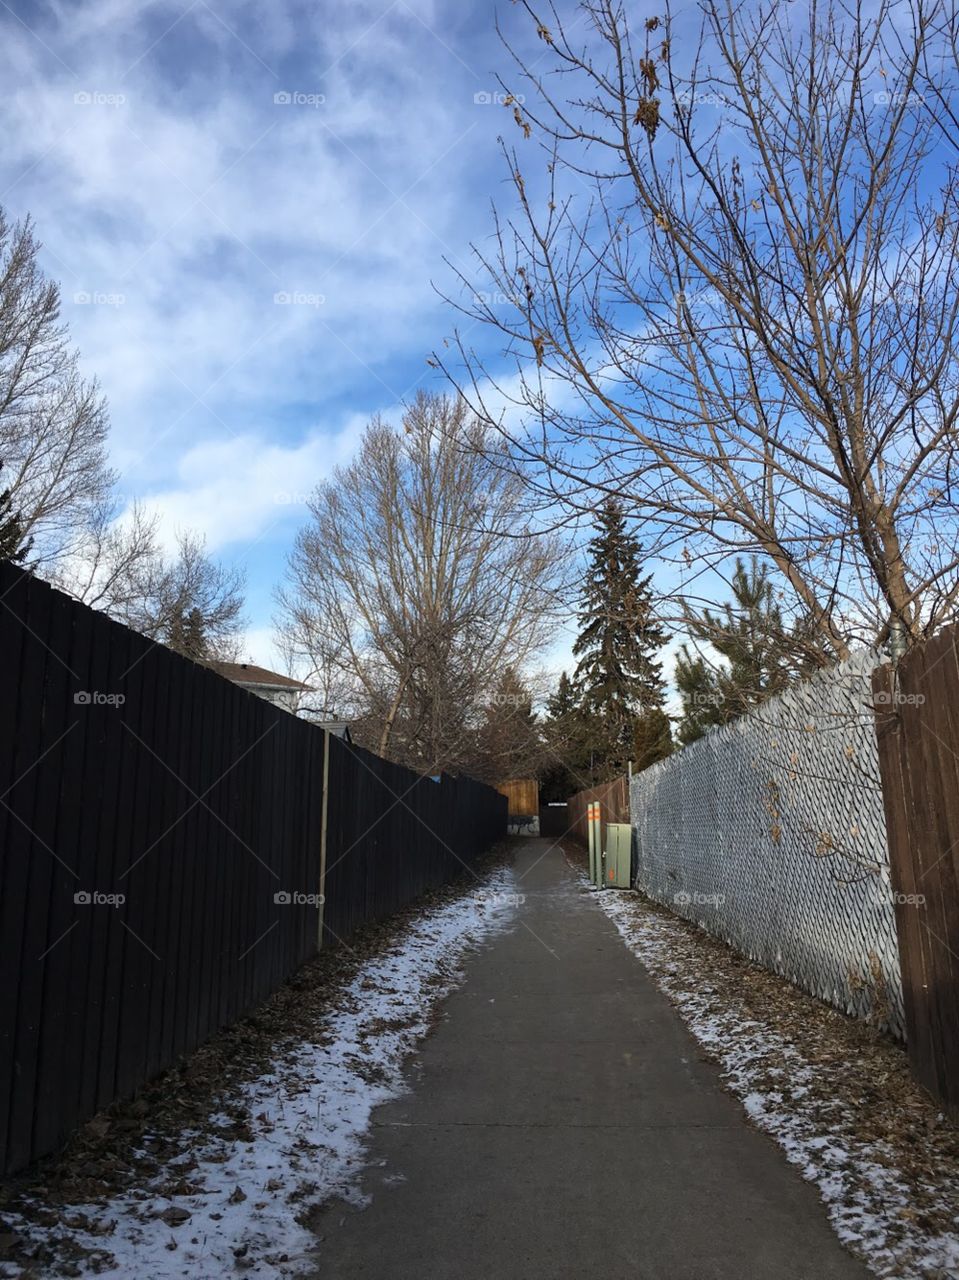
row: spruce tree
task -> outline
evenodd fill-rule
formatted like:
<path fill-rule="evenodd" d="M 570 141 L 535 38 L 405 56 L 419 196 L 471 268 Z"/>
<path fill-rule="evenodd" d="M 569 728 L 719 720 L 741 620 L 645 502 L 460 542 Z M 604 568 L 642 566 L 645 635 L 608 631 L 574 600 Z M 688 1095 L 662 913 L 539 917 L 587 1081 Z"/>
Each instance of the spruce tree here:
<path fill-rule="evenodd" d="M 588 547 L 589 563 L 579 620 L 581 629 L 572 651 L 579 661 L 573 678 L 582 709 L 591 722 L 595 747 L 603 755 L 602 770 L 606 778 L 621 772 L 632 753 L 637 722 L 643 715 L 662 709 L 664 690 L 661 665 L 654 656 L 668 638 L 654 615 L 650 575 L 642 576 L 642 546 L 627 526 L 621 503 L 613 497 L 607 499 L 598 515 L 597 530 Z"/>

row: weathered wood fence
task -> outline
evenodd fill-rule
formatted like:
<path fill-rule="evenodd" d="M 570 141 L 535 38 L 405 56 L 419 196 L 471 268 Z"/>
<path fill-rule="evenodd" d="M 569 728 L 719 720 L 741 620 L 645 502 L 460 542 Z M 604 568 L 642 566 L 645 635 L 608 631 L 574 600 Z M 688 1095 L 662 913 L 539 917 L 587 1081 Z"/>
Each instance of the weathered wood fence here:
<path fill-rule="evenodd" d="M 605 847 L 606 827 L 609 823 L 630 823 L 630 815 L 628 778 L 624 775 L 602 784 L 582 790 L 569 799 L 567 806 L 567 823 L 570 834 L 584 845 L 588 844 L 587 808 L 590 803 L 598 802 L 601 807 L 602 836 Z"/>
<path fill-rule="evenodd" d="M 325 732 L 106 618 L 7 564 L 0 564 L 0 642 L 6 691 L 0 701 L 0 1171 L 10 1172 L 57 1147 L 74 1128 L 111 1101 L 121 1098 L 267 996 L 318 947 L 321 925 L 327 940 L 341 939 L 472 866 L 479 852 L 505 833 L 506 800 L 492 789 L 466 779 L 431 781 L 331 738 L 325 770 Z M 325 814 L 326 877 L 322 883 Z"/>
<path fill-rule="evenodd" d="M 916 1077 L 959 1117 L 959 652 L 959 628 L 950 626 L 892 666 L 878 667 L 873 676 L 880 764 L 902 978 L 908 1052 Z"/>

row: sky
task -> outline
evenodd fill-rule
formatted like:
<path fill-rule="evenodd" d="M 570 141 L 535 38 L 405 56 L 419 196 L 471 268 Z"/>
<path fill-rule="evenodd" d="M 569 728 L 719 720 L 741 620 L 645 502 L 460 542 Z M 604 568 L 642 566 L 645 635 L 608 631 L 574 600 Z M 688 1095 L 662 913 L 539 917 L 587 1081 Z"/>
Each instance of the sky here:
<path fill-rule="evenodd" d="M 496 137 L 519 134 L 494 79 L 509 63 L 494 26 L 497 13 L 507 35 L 536 59 L 543 49 L 515 6 L 478 0 L 352 0 L 347 4 L 228 0 L 86 0 L 82 3 L 4 1 L 0 6 L 0 75 L 5 88 L 5 144 L 0 159 L 0 201 L 12 221 L 31 213 L 42 245 L 41 266 L 62 285 L 63 311 L 87 376 L 98 378 L 111 407 L 111 456 L 124 500 L 140 499 L 159 516 L 167 545 L 181 528 L 200 531 L 215 557 L 246 570 L 249 627 L 242 656 L 273 665 L 272 596 L 311 489 L 353 453 L 366 420 L 377 411 L 393 417 L 419 387 L 447 388 L 426 359 L 460 319 L 441 295 L 458 289 L 451 264 L 472 275 L 471 242 L 482 243 L 491 232 L 490 201 L 510 198 Z M 557 632 L 553 666 L 568 655 L 569 635 Z M 482 351 L 483 333 L 469 335 Z"/>

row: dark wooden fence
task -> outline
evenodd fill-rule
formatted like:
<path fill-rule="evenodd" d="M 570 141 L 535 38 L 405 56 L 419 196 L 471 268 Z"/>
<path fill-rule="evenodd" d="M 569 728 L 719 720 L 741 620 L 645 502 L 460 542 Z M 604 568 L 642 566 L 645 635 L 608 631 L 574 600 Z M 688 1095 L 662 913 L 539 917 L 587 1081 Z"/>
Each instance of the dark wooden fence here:
<path fill-rule="evenodd" d="M 606 838 L 605 828 L 608 823 L 630 823 L 628 778 L 624 775 L 611 781 L 579 792 L 569 799 L 567 824 L 571 835 L 584 845 L 588 844 L 587 808 L 590 803 L 600 802 L 604 847 Z"/>
<path fill-rule="evenodd" d="M 959 628 L 952 625 L 900 660 L 895 668 L 885 664 L 873 676 L 880 762 L 903 985 L 908 1050 L 915 1076 L 948 1107 L 954 1116 L 959 1116 L 959 653 Z"/>
<path fill-rule="evenodd" d="M 330 742 L 331 753 L 325 884 L 324 935 L 329 941 L 346 939 L 363 922 L 384 917 L 432 887 L 442 884 L 471 869 L 481 853 L 506 833 L 507 797 L 469 778 L 423 777 L 334 737 Z"/>
<path fill-rule="evenodd" d="M 6 688 L 0 703 L 0 1171 L 10 1172 L 55 1149 L 76 1126 L 115 1099 L 132 1095 L 138 1086 L 267 996 L 316 949 L 319 941 L 325 733 L 5 564 L 0 564 L 0 642 Z M 332 740 L 328 765 L 326 936 L 342 938 L 470 866 L 480 850 L 505 833 L 506 801 L 491 789 L 468 781 L 426 780 Z"/>

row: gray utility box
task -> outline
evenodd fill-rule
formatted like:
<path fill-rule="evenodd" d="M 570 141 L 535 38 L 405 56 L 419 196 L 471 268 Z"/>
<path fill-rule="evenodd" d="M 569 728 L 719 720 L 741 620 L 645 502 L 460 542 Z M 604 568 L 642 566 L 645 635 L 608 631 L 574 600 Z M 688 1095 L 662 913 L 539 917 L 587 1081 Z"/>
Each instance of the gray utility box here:
<path fill-rule="evenodd" d="M 606 887 L 631 888 L 631 863 L 632 829 L 630 824 L 607 824 L 606 833 L 605 870 L 604 882 Z"/>

